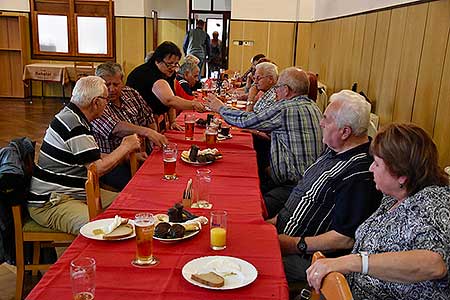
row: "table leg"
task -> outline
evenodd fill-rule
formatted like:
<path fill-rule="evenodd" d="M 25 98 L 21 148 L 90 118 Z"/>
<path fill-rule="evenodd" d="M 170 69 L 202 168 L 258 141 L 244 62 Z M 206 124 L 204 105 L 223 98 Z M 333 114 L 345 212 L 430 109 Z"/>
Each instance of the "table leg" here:
<path fill-rule="evenodd" d="M 33 80 L 31 79 L 29 79 L 29 91 L 30 95 L 29 96 L 30 98 L 29 103 L 32 104 L 33 102 L 32 86 L 32 84 Z"/>
<path fill-rule="evenodd" d="M 62 98 L 64 105 L 66 103 L 65 100 L 65 86 L 66 85 L 62 84 Z"/>

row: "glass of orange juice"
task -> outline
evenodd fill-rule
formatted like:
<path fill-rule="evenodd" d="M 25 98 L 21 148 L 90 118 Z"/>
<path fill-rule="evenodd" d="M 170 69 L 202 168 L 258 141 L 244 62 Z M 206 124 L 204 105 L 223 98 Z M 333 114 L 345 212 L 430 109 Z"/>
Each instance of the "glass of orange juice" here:
<path fill-rule="evenodd" d="M 226 248 L 226 244 L 227 222 L 227 212 L 223 210 L 211 211 L 210 226 L 210 245 L 213 250 L 222 250 Z"/>

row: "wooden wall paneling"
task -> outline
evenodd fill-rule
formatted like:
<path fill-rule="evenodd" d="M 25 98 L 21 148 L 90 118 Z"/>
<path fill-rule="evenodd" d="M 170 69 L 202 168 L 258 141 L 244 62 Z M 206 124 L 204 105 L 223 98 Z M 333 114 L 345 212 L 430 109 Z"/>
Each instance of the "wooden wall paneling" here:
<path fill-rule="evenodd" d="M 340 35 L 342 27 L 342 19 L 333 20 L 329 29 L 331 34 L 330 38 L 328 41 L 328 48 L 326 47 L 323 49 L 322 54 L 326 51 L 326 52 L 330 52 L 327 62 L 328 67 L 328 71 L 325 81 L 328 87 L 332 92 L 336 91 L 335 87 L 335 83 L 336 79 L 342 68 L 341 60 L 342 60 L 344 54 L 340 46 Z"/>
<path fill-rule="evenodd" d="M 149 52 L 154 50 L 153 47 L 153 19 L 151 18 L 146 18 L 145 20 L 146 28 L 145 37 L 146 35 L 146 40 L 145 42 L 147 54 Z"/>
<path fill-rule="evenodd" d="M 249 62 L 243 62 L 243 46 L 234 45 L 233 41 L 238 41 L 243 39 L 244 32 L 243 31 L 243 27 L 244 21 L 236 21 L 232 20 L 230 23 L 229 44 L 229 53 L 228 57 L 229 61 L 229 69 L 232 70 L 238 71 L 242 73 L 246 71 L 249 67 Z"/>
<path fill-rule="evenodd" d="M 266 55 L 270 58 L 274 60 L 277 64 L 280 71 L 288 67 L 293 66 L 294 60 L 294 52 L 295 30 L 295 23 L 268 22 L 268 49 Z"/>
<path fill-rule="evenodd" d="M 296 50 L 295 65 L 301 67 L 306 70 L 309 70 L 309 57 L 311 41 L 311 37 L 312 23 L 298 23 L 297 37 Z"/>
<path fill-rule="evenodd" d="M 439 1 L 431 2 L 429 8 L 427 22 L 418 78 L 414 104 L 412 121 L 426 130 L 429 134 L 433 134 L 434 121 L 436 114 L 436 110 L 443 67 L 445 53 L 448 40 L 448 35 L 450 22 L 449 13 L 449 4 L 448 0 L 441 0 Z"/>
<path fill-rule="evenodd" d="M 186 28 L 187 20 L 174 20 L 158 19 L 158 45 L 165 41 L 171 41 L 175 43 L 182 51 L 183 41 L 186 34 Z"/>
<path fill-rule="evenodd" d="M 368 95 L 369 87 L 370 76 L 372 65 L 374 46 L 375 40 L 375 36 L 377 21 L 377 13 L 372 13 L 365 15 L 365 22 L 363 44 L 361 58 L 357 80 L 358 86 L 358 91 L 364 91 L 366 95 Z M 371 108 L 374 109 L 374 107 Z"/>
<path fill-rule="evenodd" d="M 399 74 L 400 64 L 403 48 L 403 41 L 406 22 L 407 10 L 406 6 L 392 10 L 388 36 L 386 54 L 384 62 L 384 68 L 380 82 L 381 82 L 381 87 L 377 101 L 377 112 L 380 117 L 381 124 L 392 122 L 393 113 L 395 101 L 395 96 Z"/>
<path fill-rule="evenodd" d="M 145 55 L 144 50 L 144 18 L 136 18 L 116 17 L 116 61 L 122 65 L 126 77 L 135 67 L 143 63 Z M 124 78 L 125 82 L 126 78 Z"/>
<path fill-rule="evenodd" d="M 10 70 L 10 61 L 9 56 L 10 58 L 11 51 L 5 50 L 0 50 L 0 65 L 2 70 L 0 76 L 0 96 L 4 96 L 6 97 L 11 95 L 11 81 L 4 75 L 8 75 L 11 73 L 8 71 L 4 71 L 6 70 Z"/>
<path fill-rule="evenodd" d="M 243 23 L 243 40 L 250 40 L 254 41 L 254 46 L 242 46 L 243 50 L 243 57 L 242 55 L 244 69 L 249 67 L 251 58 L 255 55 L 261 53 L 267 55 L 268 50 L 269 36 L 268 32 L 269 22 L 260 22 L 248 21 Z M 278 62 L 275 60 L 276 64 Z"/>
<path fill-rule="evenodd" d="M 355 16 L 356 20 L 355 29 L 353 41 L 352 60 L 349 62 L 350 66 L 350 78 L 351 84 L 359 81 L 359 77 L 362 57 L 364 40 L 364 36 L 366 21 L 366 16 L 364 15 Z"/>
<path fill-rule="evenodd" d="M 446 52 L 444 66 L 438 100 L 437 111 L 436 117 L 434 121 L 434 134 L 433 138 L 437 146 L 439 154 L 439 161 L 441 167 L 450 166 L 450 144 L 449 140 L 450 132 L 450 124 L 449 120 L 450 112 L 450 46 L 450 38 L 447 42 L 447 50 Z"/>
<path fill-rule="evenodd" d="M 319 80 L 323 81 L 322 80 L 323 74 L 321 73 L 320 66 L 321 61 L 320 58 L 320 42 L 321 36 L 320 34 L 323 27 L 325 27 L 325 26 L 324 22 L 318 22 L 320 23 L 315 23 L 311 24 L 311 37 L 309 54 L 308 61 L 309 70 L 319 74 Z"/>
<path fill-rule="evenodd" d="M 420 60 L 422 51 L 424 36 L 426 22 L 429 3 L 424 3 L 419 5 L 408 6 L 407 9 L 406 23 L 400 60 L 400 64 L 397 87 L 395 97 L 395 103 L 393 113 L 393 121 L 400 122 L 410 122 L 412 117 L 412 112 L 413 108 Z"/>
<path fill-rule="evenodd" d="M 3 48 L 9 48 L 9 43 L 8 32 L 9 34 L 8 27 L 8 23 L 9 25 L 8 19 L 10 18 L 3 17 L 5 18 L 0 18 L 0 29 L 1 27 L 0 34 L 0 49 Z"/>
<path fill-rule="evenodd" d="M 375 108 L 376 113 L 378 113 L 377 104 L 378 99 L 379 101 L 379 94 L 382 87 L 382 79 L 384 68 L 384 61 L 386 56 L 387 40 L 388 36 L 390 19 L 391 15 L 391 9 L 386 11 L 382 11 L 377 13 L 377 22 L 375 34 L 375 38 L 373 46 L 373 55 L 372 59 L 369 83 L 368 90 L 368 97 L 372 102 Z M 380 123 L 382 124 L 386 117 L 380 115 Z"/>
<path fill-rule="evenodd" d="M 342 52 L 342 58 L 339 63 L 340 64 L 339 77 L 336 78 L 335 85 L 335 91 L 339 91 L 343 89 L 350 89 L 353 82 L 352 75 L 352 62 L 354 59 L 353 47 L 355 35 L 356 23 L 356 16 L 343 19 L 341 33 L 341 43 L 340 47 Z"/>

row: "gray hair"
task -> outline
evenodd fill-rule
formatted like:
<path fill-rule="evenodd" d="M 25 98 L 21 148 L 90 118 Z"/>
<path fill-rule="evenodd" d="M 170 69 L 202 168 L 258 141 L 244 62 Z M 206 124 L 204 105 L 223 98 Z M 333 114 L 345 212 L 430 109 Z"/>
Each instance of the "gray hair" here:
<path fill-rule="evenodd" d="M 281 72 L 279 76 L 278 84 L 286 84 L 295 94 L 300 95 L 308 95 L 309 91 L 309 80 L 308 76 L 305 71 L 295 67 L 288 67 Z"/>
<path fill-rule="evenodd" d="M 198 65 L 200 61 L 200 59 L 193 55 L 189 54 L 187 55 L 186 55 L 184 60 L 186 64 L 186 62 L 191 62 Z"/>
<path fill-rule="evenodd" d="M 107 62 L 101 64 L 97 66 L 95 71 L 95 75 L 100 77 L 103 78 L 107 76 L 113 76 L 117 74 L 120 74 L 121 78 L 123 78 L 123 70 L 120 64 L 113 62 Z"/>
<path fill-rule="evenodd" d="M 330 98 L 330 102 L 338 102 L 341 104 L 338 110 L 336 111 L 334 116 L 337 127 L 341 129 L 345 126 L 351 127 L 352 131 L 355 136 L 361 136 L 367 134 L 370 122 L 370 118 L 371 104 L 361 95 L 357 93 L 350 90 L 341 90 L 340 92 L 332 94 Z"/>
<path fill-rule="evenodd" d="M 76 83 L 74 88 L 72 94 L 71 102 L 82 108 L 85 108 L 89 106 L 94 98 L 101 96 L 108 91 L 106 87 L 105 82 L 101 77 L 95 76 L 86 76 L 88 77 L 83 77 L 79 79 Z"/>
<path fill-rule="evenodd" d="M 186 62 L 182 64 L 179 71 L 178 72 L 179 74 L 184 75 L 186 71 L 187 72 L 190 72 L 192 74 L 196 68 L 199 69 L 198 65 L 191 61 L 186 61 Z"/>
<path fill-rule="evenodd" d="M 261 70 L 261 71 L 265 76 L 269 76 L 276 81 L 277 81 L 278 77 L 278 68 L 275 64 L 268 62 L 263 62 L 256 65 L 256 70 Z"/>

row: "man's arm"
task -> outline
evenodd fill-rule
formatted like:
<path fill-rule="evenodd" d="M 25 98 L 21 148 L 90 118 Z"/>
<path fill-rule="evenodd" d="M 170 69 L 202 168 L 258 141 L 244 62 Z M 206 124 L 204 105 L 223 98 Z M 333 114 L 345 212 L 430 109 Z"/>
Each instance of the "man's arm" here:
<path fill-rule="evenodd" d="M 333 251 L 345 249 L 350 249 L 353 247 L 354 241 L 351 237 L 348 237 L 337 232 L 333 230 L 324 233 L 316 236 L 310 237 L 305 237 L 305 242 L 307 246 L 306 253 L 313 253 L 316 251 L 328 252 Z M 283 234 L 279 235 L 280 248 L 283 255 L 300 253 L 296 247 L 301 237 L 293 237 Z"/>
<path fill-rule="evenodd" d="M 146 127 L 135 125 L 131 123 L 123 121 L 119 121 L 116 125 L 112 133 L 114 135 L 121 137 L 127 136 L 132 134 L 136 134 L 146 137 L 152 141 L 156 145 L 160 147 L 168 143 L 167 138 L 163 135 L 152 129 Z"/>
<path fill-rule="evenodd" d="M 204 105 L 202 103 L 195 101 L 189 101 L 181 98 L 175 95 L 166 80 L 159 79 L 161 80 L 156 81 L 152 88 L 152 91 L 164 105 L 177 109 L 182 110 L 187 110 L 192 109 L 201 112 L 205 111 Z"/>

